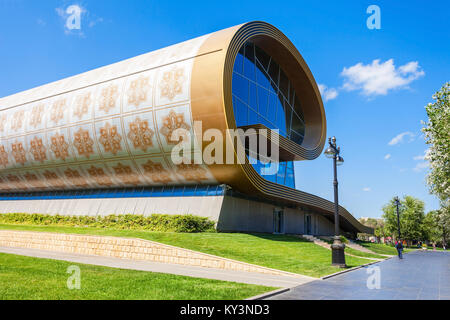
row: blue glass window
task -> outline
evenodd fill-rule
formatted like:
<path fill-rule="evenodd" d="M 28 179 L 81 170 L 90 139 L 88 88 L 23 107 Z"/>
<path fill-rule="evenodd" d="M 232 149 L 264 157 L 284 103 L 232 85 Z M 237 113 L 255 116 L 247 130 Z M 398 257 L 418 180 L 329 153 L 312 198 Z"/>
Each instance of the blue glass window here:
<path fill-rule="evenodd" d="M 276 61 L 260 48 L 251 42 L 247 42 L 241 49 L 237 55 L 234 66 L 232 83 L 233 107 L 237 127 L 255 124 L 262 124 L 271 129 L 279 129 L 280 135 L 287 137 L 299 144 L 303 142 L 305 130 L 304 120 L 298 95 L 297 97 L 291 83 L 285 72 L 280 67 Z M 253 165 L 256 171 L 262 175 L 268 180 L 295 188 L 295 180 L 292 162 L 280 163 L 277 173 L 272 175 L 265 174 L 267 166 L 258 161 Z"/>

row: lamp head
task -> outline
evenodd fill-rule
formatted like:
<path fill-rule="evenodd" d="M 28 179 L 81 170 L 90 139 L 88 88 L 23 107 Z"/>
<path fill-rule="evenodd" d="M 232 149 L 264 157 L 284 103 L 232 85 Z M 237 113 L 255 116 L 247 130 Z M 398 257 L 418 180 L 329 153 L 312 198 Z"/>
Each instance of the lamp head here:
<path fill-rule="evenodd" d="M 327 148 L 324 153 L 327 158 L 333 158 L 335 155 L 335 151 L 331 146 Z"/>

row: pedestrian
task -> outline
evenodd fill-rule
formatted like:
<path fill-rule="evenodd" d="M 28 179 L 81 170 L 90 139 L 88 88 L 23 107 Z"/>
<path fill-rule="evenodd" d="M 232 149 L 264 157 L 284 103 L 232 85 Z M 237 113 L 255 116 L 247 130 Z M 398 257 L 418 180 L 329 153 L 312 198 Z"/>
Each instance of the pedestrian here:
<path fill-rule="evenodd" d="M 397 244 L 395 246 L 397 250 L 399 259 L 400 259 L 404 258 L 402 257 L 403 245 L 401 240 L 395 243 Z"/>

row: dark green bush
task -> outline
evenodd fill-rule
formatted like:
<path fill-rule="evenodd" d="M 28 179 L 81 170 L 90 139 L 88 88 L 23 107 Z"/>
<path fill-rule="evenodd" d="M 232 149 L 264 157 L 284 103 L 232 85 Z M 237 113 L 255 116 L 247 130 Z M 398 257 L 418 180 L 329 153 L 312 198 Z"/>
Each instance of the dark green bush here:
<path fill-rule="evenodd" d="M 349 242 L 347 238 L 345 236 L 341 235 L 340 238 L 341 242 L 345 244 L 348 244 Z"/>
<path fill-rule="evenodd" d="M 9 214 L 0 214 L 0 223 L 7 224 L 51 225 L 106 228 L 142 230 L 168 232 L 181 232 L 185 233 L 206 232 L 211 232 L 215 230 L 215 223 L 207 218 L 190 215 L 178 215 L 156 214 L 149 216 L 126 214 L 128 215 L 86 216 L 73 216 L 53 215 L 35 214 L 11 213 Z"/>

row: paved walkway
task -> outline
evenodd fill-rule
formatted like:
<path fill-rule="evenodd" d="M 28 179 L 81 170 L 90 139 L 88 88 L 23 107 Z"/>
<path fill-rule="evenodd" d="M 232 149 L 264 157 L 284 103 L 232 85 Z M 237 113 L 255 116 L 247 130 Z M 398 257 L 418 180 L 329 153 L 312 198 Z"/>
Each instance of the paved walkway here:
<path fill-rule="evenodd" d="M 409 300 L 450 300 L 450 252 L 431 251 L 423 252 L 416 251 L 404 255 L 404 259 L 400 260 L 397 257 L 323 280 L 318 280 L 293 288 L 288 292 L 271 297 L 268 299 L 287 300 Z M 369 268 L 380 266 L 380 289 L 369 289 L 367 285 Z"/>
<path fill-rule="evenodd" d="M 251 272 L 232 271 L 228 270 L 181 265 L 124 259 L 91 255 L 84 255 L 34 249 L 6 247 L 0 246 L 0 252 L 20 255 L 33 257 L 67 261 L 78 263 L 104 266 L 108 267 L 165 273 L 202 278 L 214 279 L 219 280 L 260 285 L 282 288 L 290 288 L 316 280 L 316 278 L 301 276 L 295 277 L 274 275 Z"/>

